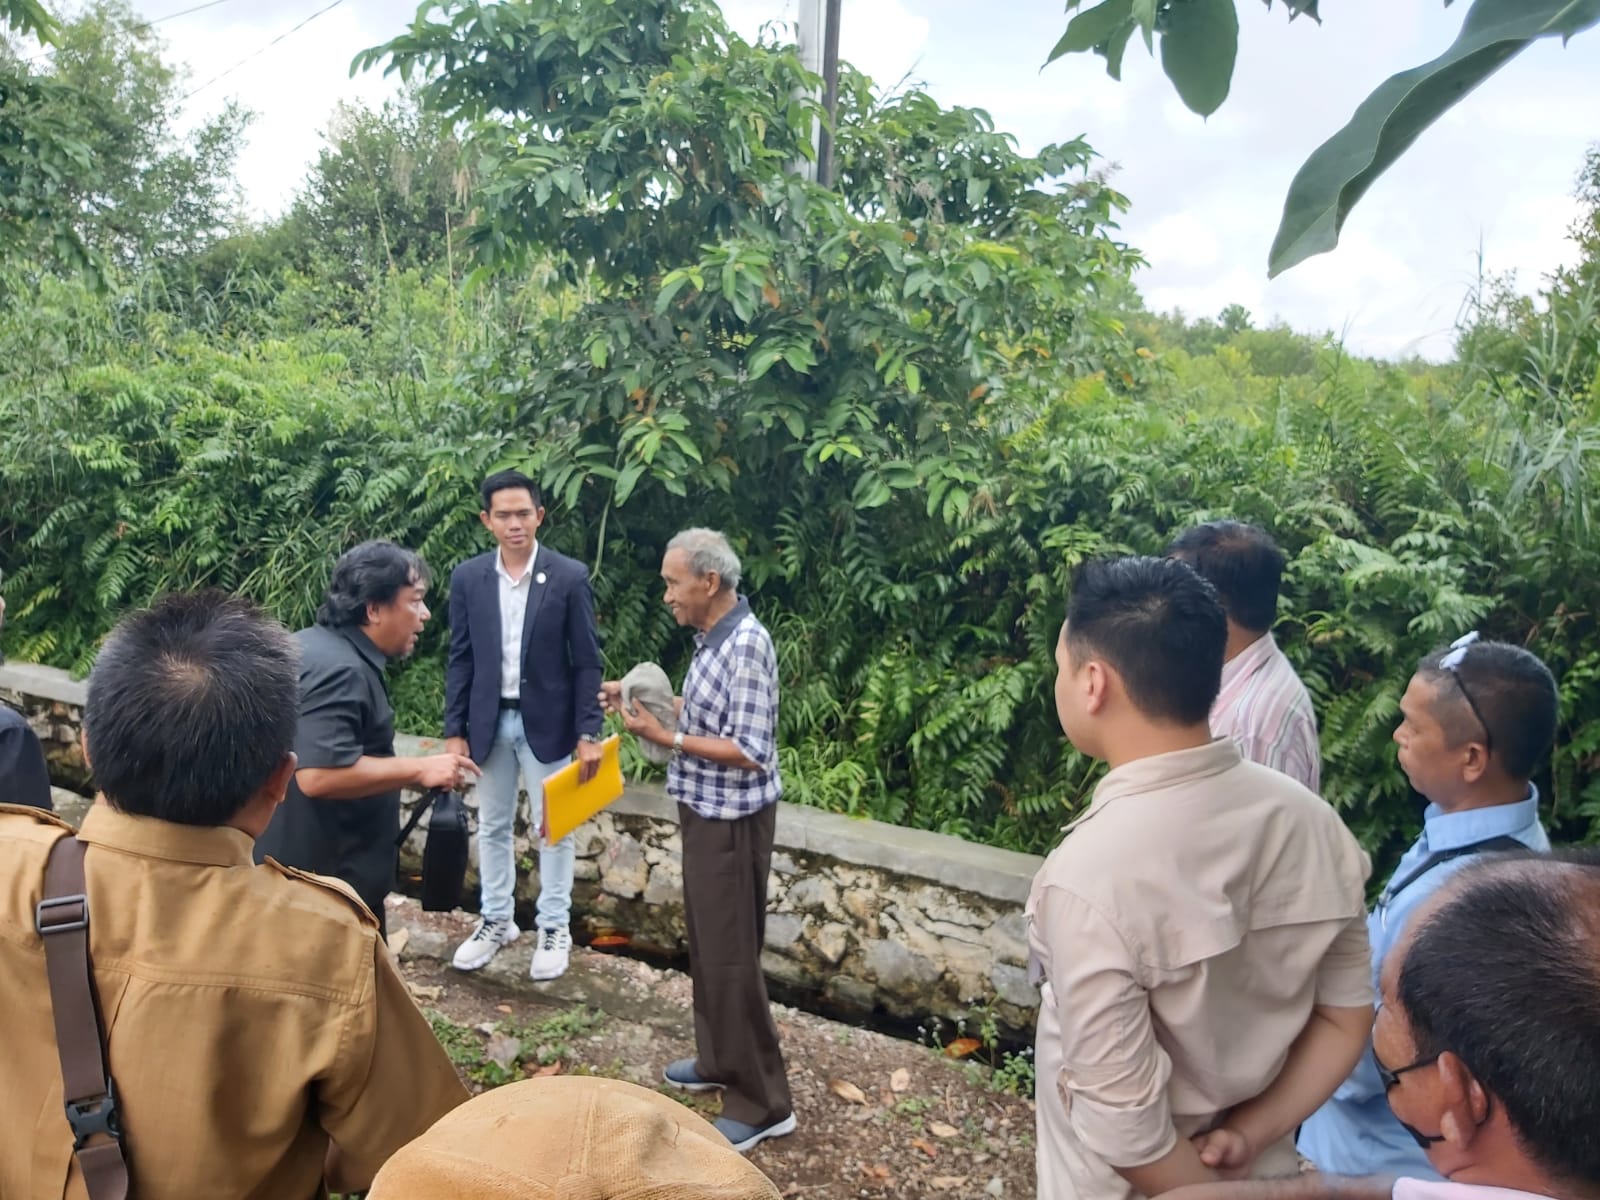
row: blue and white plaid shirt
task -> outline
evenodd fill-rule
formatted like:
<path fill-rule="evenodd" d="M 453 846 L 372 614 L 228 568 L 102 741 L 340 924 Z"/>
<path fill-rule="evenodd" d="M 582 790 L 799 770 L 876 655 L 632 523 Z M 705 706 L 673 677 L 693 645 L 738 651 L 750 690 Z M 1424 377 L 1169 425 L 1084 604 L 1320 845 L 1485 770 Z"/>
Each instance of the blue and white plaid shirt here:
<path fill-rule="evenodd" d="M 685 735 L 729 739 L 760 769 L 755 771 L 720 765 L 694 755 L 680 754 L 669 764 L 667 780 L 668 793 L 707 820 L 734 820 L 754 813 L 781 798 L 782 790 L 777 757 L 776 730 L 779 695 L 776 654 L 768 630 L 753 616 L 747 599 L 741 596 L 733 609 L 708 632 L 695 634 L 696 651 L 685 677 L 678 727 Z"/>

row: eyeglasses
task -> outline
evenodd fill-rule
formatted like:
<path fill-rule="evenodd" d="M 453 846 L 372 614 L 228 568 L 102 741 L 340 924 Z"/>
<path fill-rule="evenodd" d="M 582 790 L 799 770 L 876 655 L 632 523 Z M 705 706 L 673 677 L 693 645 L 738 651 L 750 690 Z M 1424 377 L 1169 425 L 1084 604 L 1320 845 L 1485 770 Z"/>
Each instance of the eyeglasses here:
<path fill-rule="evenodd" d="M 1442 1052 L 1438 1052 L 1399 1068 L 1391 1069 L 1384 1065 L 1373 1050 L 1373 1060 L 1386 1093 L 1398 1086 L 1401 1077 L 1407 1073 L 1431 1065 L 1436 1062 Z"/>
<path fill-rule="evenodd" d="M 1398 1086 L 1403 1075 L 1433 1064 L 1445 1053 L 1441 1050 L 1402 1067 L 1391 1069 L 1381 1061 L 1374 1046 L 1368 1049 L 1379 1076 L 1386 1096 Z M 1426 1135 L 1400 1118 L 1396 1111 L 1395 1119 L 1421 1150 L 1427 1151 L 1433 1146 L 1447 1141 L 1445 1135 Z M 1484 1116 L 1477 1121 L 1478 1128 L 1486 1123 L 1492 1113 L 1493 1096 L 1486 1096 Z M 1380 1002 L 1377 1006 L 1377 1015 L 1381 1015 L 1385 1006 Z"/>
<path fill-rule="evenodd" d="M 1439 668 L 1443 671 L 1449 673 L 1483 729 L 1485 751 L 1493 753 L 1492 731 L 1480 707 L 1460 675 L 1459 669 L 1472 645 L 1479 641 L 1480 636 L 1477 631 L 1472 631 L 1455 640 L 1439 662 Z"/>
<path fill-rule="evenodd" d="M 1386 1095 L 1399 1084 L 1401 1075 L 1433 1064 L 1440 1057 L 1441 1051 L 1400 1068 L 1390 1069 L 1378 1058 L 1375 1048 L 1371 1054 Z M 1431 1147 L 1446 1140 L 1443 1135 L 1428 1135 L 1399 1119 L 1397 1114 L 1395 1119 L 1419 1147 L 1425 1151 Z"/>

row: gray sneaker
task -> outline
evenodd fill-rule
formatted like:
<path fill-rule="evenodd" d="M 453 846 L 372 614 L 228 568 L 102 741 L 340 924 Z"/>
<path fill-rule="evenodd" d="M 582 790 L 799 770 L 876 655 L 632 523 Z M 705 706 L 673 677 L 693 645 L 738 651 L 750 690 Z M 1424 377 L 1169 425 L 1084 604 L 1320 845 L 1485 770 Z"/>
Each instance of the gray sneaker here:
<path fill-rule="evenodd" d="M 451 964 L 458 970 L 467 971 L 479 969 L 488 963 L 502 946 L 516 942 L 521 932 L 511 919 L 480 919 L 474 931 L 455 951 Z"/>
<path fill-rule="evenodd" d="M 713 1123 L 714 1127 L 727 1138 L 737 1152 L 744 1154 L 764 1140 L 793 1133 L 797 1127 L 796 1117 L 792 1114 L 766 1126 L 755 1126 L 726 1117 L 717 1117 Z"/>
<path fill-rule="evenodd" d="M 533 981 L 546 981 L 558 978 L 568 970 L 572 941 L 570 931 L 565 929 L 540 929 L 538 943 L 531 958 L 529 976 Z"/>
<path fill-rule="evenodd" d="M 698 1073 L 696 1060 L 692 1057 L 671 1062 L 664 1070 L 663 1077 L 668 1084 L 687 1092 L 698 1093 L 722 1090 L 725 1085 L 721 1083 L 702 1078 Z"/>

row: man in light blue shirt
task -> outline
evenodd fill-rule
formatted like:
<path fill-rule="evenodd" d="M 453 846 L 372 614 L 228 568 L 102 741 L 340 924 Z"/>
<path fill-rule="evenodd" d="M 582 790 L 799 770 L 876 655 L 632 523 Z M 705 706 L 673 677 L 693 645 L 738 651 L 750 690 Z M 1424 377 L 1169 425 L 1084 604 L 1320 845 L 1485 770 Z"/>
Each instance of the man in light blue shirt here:
<path fill-rule="evenodd" d="M 1403 857 L 1368 919 L 1375 981 L 1412 913 L 1456 871 L 1480 854 L 1523 848 L 1547 852 L 1550 844 L 1538 816 L 1538 791 L 1529 780 L 1553 741 L 1558 714 L 1557 686 L 1550 672 L 1536 656 L 1519 646 L 1481 641 L 1471 634 L 1421 662 L 1401 701 L 1401 722 L 1394 733 L 1400 765 L 1414 789 L 1429 801 L 1422 834 Z M 1401 1175 L 1438 1180 L 1424 1151 L 1392 1114 L 1370 1046 L 1348 1079 L 1302 1127 L 1297 1148 L 1322 1171 L 1342 1175 Z"/>

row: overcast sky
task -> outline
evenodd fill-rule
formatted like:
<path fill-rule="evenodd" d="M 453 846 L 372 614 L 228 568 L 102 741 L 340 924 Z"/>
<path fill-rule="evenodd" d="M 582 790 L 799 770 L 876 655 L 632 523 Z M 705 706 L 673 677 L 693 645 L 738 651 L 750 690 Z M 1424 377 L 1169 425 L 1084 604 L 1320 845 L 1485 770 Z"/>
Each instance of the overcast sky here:
<path fill-rule="evenodd" d="M 910 74 L 943 103 L 982 107 L 1027 150 L 1083 134 L 1115 170 L 1114 182 L 1133 202 L 1123 233 L 1151 262 L 1138 281 L 1151 307 L 1212 315 L 1236 301 L 1264 320 L 1279 316 L 1298 328 L 1341 332 L 1356 350 L 1376 354 L 1448 354 L 1452 322 L 1479 269 L 1516 272 L 1525 289 L 1571 255 L 1564 236 L 1576 210 L 1570 195 L 1586 146 L 1600 137 L 1600 31 L 1534 47 L 1492 79 L 1424 137 L 1355 209 L 1339 249 L 1268 283 L 1264 264 L 1288 183 L 1303 158 L 1346 119 L 1360 99 L 1386 76 L 1436 56 L 1454 39 L 1467 4 L 1445 8 L 1441 0 L 1333 0 L 1320 26 L 1241 0 L 1241 54 L 1231 97 L 1209 123 L 1185 111 L 1137 37 L 1130 47 L 1121 85 L 1106 78 L 1099 59 L 1081 55 L 1038 69 L 1065 24 L 1062 0 L 843 0 L 841 55 L 887 86 Z M 379 100 L 393 84 L 377 75 L 348 76 L 352 56 L 403 31 L 416 11 L 410 0 L 345 0 L 236 69 L 235 64 L 323 8 L 330 0 L 225 0 L 213 8 L 160 24 L 174 58 L 189 63 L 198 112 L 234 96 L 257 114 L 239 170 L 249 202 L 261 214 L 282 210 L 317 150 L 328 114 L 339 99 Z M 727 0 L 723 7 L 736 29 L 752 38 L 764 21 L 794 19 L 796 0 Z M 137 10 L 152 20 L 192 5 L 196 0 L 134 0 Z"/>

